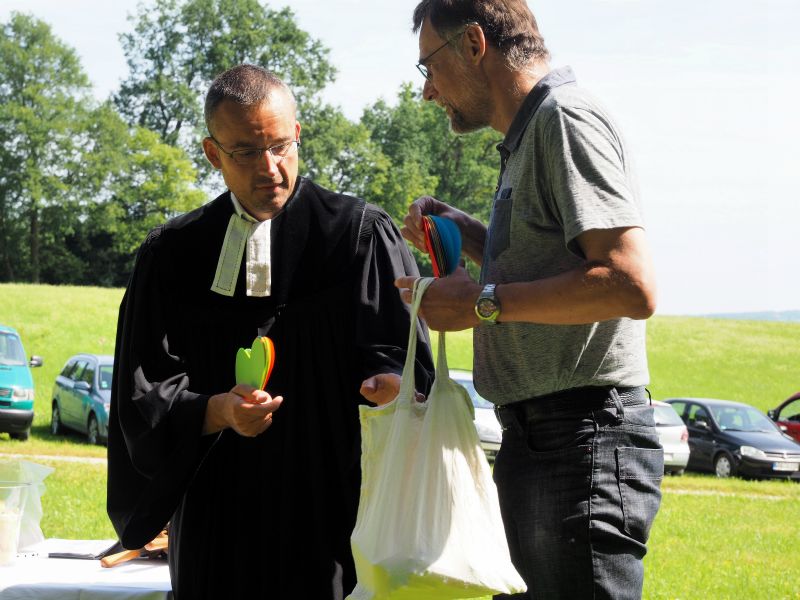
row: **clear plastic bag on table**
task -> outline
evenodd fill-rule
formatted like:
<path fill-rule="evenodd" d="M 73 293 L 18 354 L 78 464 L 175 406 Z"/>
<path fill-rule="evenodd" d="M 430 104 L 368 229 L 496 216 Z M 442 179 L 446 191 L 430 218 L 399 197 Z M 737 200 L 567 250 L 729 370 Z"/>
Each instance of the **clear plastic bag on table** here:
<path fill-rule="evenodd" d="M 41 498 L 45 491 L 44 479 L 53 472 L 54 468 L 23 460 L 6 460 L 0 459 L 0 481 L 20 483 L 28 483 L 24 495 L 18 547 L 22 549 L 43 541 L 44 537 L 40 525 L 43 514 Z"/>
<path fill-rule="evenodd" d="M 499 593 L 523 592 L 527 587 L 511 563 L 490 466 L 480 445 L 473 421 L 474 409 L 467 391 L 449 378 L 444 334 L 440 334 L 435 380 L 428 399 L 422 404 L 414 400 L 414 370 L 416 339 L 416 317 L 421 299 L 432 279 L 420 279 L 415 286 L 407 356 L 399 395 L 391 403 L 377 407 L 360 406 L 362 441 L 362 485 L 357 520 L 351 539 L 358 581 L 348 600 L 434 600 L 474 598 Z"/>

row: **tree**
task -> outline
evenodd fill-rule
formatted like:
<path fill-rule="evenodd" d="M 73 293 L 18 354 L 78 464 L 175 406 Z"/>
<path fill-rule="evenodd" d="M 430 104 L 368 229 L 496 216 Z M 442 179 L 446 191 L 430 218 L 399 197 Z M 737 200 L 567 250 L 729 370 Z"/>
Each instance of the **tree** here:
<path fill-rule="evenodd" d="M 49 25 L 29 15 L 12 13 L 11 20 L 0 29 L 0 201 L 0 265 L 3 280 L 24 279 L 39 283 L 41 265 L 42 215 L 52 207 L 66 202 L 69 195 L 68 174 L 72 169 L 72 158 L 76 153 L 76 115 L 82 111 L 89 85 L 75 52 L 54 37 Z"/>
<path fill-rule="evenodd" d="M 256 64 L 272 70 L 292 88 L 302 109 L 334 76 L 335 70 L 328 60 L 329 50 L 295 25 L 293 12 L 288 8 L 277 11 L 269 9 L 256 0 L 156 0 L 153 6 L 142 6 L 135 20 L 135 32 L 122 35 L 121 40 L 130 71 L 114 101 L 128 122 L 156 131 L 165 143 L 182 147 L 191 155 L 198 157 L 198 166 L 205 169 L 205 162 L 197 151 L 204 129 L 202 100 L 212 80 L 221 72 L 240 63 Z"/>
<path fill-rule="evenodd" d="M 450 128 L 449 119 L 439 107 L 422 99 L 420 93 L 414 91 L 411 84 L 405 84 L 399 91 L 396 105 L 392 107 L 382 100 L 364 111 L 361 122 L 370 132 L 371 139 L 391 166 L 383 175 L 379 196 L 382 204 L 399 224 L 406 212 L 408 205 L 420 196 L 429 194 L 486 222 L 490 212 L 500 161 L 496 146 L 501 140 L 501 136 L 492 130 L 486 129 L 466 135 L 455 135 Z M 430 272 L 430 260 L 416 252 L 417 261 L 424 272 Z"/>
<path fill-rule="evenodd" d="M 391 162 L 394 170 L 418 172 L 425 189 L 421 190 L 415 185 L 406 187 L 402 204 L 406 205 L 422 194 L 430 194 L 479 218 L 486 220 L 490 212 L 500 161 L 496 145 L 503 139 L 496 131 L 485 129 L 465 135 L 452 133 L 447 115 L 436 104 L 422 100 L 420 93 L 414 90 L 411 84 L 404 84 L 399 91 L 396 107 L 390 107 L 382 100 L 365 110 L 361 121 L 371 132 L 372 139 Z"/>
<path fill-rule="evenodd" d="M 66 275 L 70 283 L 124 286 L 132 269 L 136 250 L 152 228 L 179 214 L 200 206 L 207 198 L 195 185 L 196 173 L 191 161 L 181 149 L 164 144 L 156 133 L 140 127 L 130 129 L 108 102 L 94 109 L 86 120 L 81 156 L 78 162 L 81 171 L 75 176 L 81 183 L 81 200 L 72 203 L 80 207 L 81 218 L 61 243 L 60 263 L 73 265 Z M 58 279 L 66 277 L 54 266 L 53 271 L 47 273 L 50 282 L 63 283 Z M 59 256 L 59 248 L 55 247 L 52 256 Z"/>

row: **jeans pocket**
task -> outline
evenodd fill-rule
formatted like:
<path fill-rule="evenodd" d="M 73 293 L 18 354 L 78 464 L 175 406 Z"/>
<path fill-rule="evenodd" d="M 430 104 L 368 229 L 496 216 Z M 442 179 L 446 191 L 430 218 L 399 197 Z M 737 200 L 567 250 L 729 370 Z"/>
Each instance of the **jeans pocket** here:
<path fill-rule="evenodd" d="M 643 544 L 647 541 L 652 523 L 659 508 L 661 499 L 660 484 L 663 474 L 663 449 L 620 447 L 616 449 L 618 481 L 623 517 L 623 525 L 626 533 Z"/>
<path fill-rule="evenodd" d="M 509 194 L 505 196 L 502 194 L 496 199 L 492 213 L 490 226 L 488 243 L 489 247 L 489 254 L 492 260 L 496 260 L 499 255 L 508 248 L 510 241 L 510 231 L 513 200 Z"/>

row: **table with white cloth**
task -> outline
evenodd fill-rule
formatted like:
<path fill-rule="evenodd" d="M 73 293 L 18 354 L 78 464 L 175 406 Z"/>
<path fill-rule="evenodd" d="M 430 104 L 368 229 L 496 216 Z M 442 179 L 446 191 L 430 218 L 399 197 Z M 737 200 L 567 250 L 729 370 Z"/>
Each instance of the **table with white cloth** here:
<path fill-rule="evenodd" d="M 14 565 L 0 566 L 0 600 L 173 600 L 167 560 L 139 558 L 110 568 L 102 567 L 99 560 L 48 558 L 38 556 L 30 557 L 17 557 Z"/>

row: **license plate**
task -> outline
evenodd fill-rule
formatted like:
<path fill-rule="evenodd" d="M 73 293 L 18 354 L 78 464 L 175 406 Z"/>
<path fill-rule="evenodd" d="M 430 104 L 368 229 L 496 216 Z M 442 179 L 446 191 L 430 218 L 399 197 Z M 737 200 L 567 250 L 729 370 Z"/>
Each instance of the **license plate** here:
<path fill-rule="evenodd" d="M 774 462 L 773 465 L 773 470 L 778 471 L 796 471 L 800 469 L 800 463 L 796 462 Z"/>

